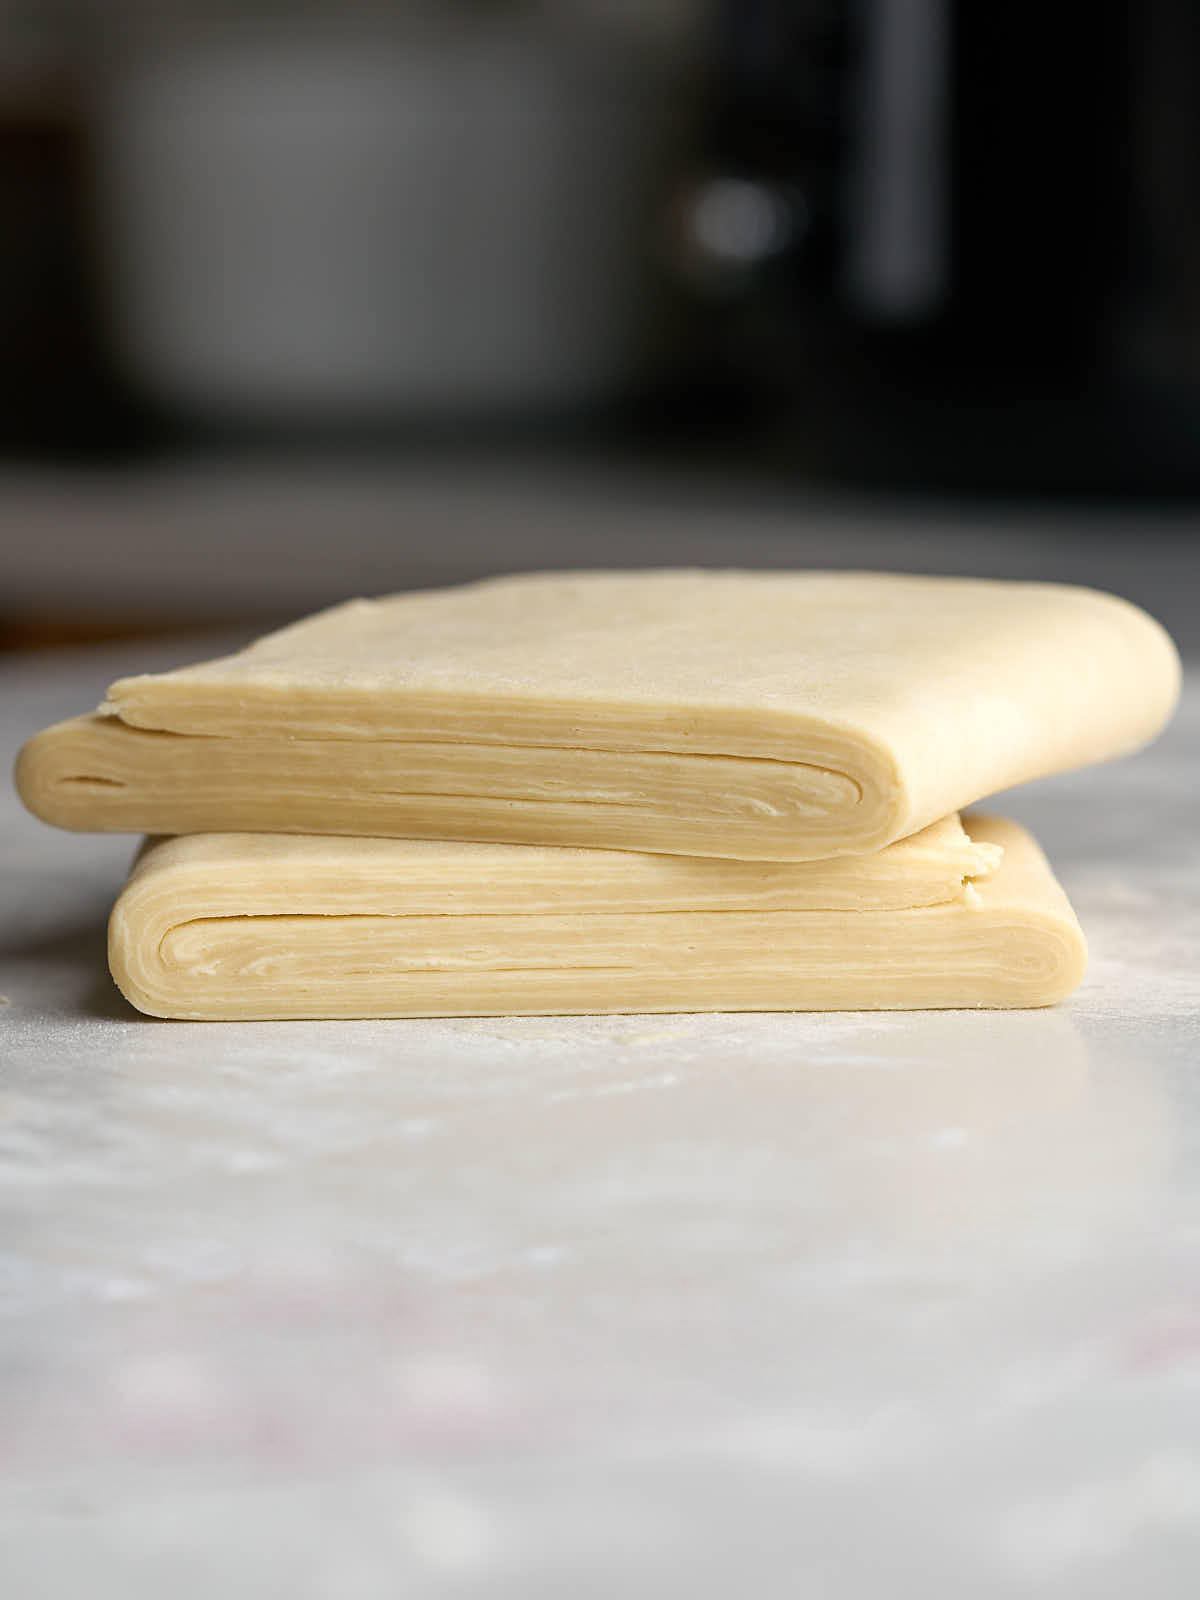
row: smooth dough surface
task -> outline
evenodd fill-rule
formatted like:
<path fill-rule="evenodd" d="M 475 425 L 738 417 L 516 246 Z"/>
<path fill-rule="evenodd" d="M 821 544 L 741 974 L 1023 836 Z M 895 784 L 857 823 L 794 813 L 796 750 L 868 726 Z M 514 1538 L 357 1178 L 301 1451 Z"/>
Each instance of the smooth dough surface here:
<path fill-rule="evenodd" d="M 875 850 L 1005 786 L 1130 751 L 1160 731 L 1178 698 L 1179 663 L 1171 640 L 1147 614 L 1115 596 L 1059 585 L 872 574 L 668 571 L 523 576 L 345 605 L 282 630 L 219 662 L 115 682 L 100 713 L 49 728 L 27 744 L 17 767 L 24 802 L 46 820 L 77 829 L 179 833 L 235 830 L 493 840 L 796 862 Z"/>
<path fill-rule="evenodd" d="M 1069 903 L 1032 838 L 1011 821 L 968 818 L 969 841 L 953 817 L 880 853 L 846 861 L 778 866 L 528 847 L 244 835 L 182 837 L 151 843 L 138 859 L 111 916 L 108 960 L 117 985 L 133 1004 L 152 1015 L 202 1020 L 677 1011 L 1014 1007 L 1050 1005 L 1076 988 L 1087 960 L 1084 939 Z"/>

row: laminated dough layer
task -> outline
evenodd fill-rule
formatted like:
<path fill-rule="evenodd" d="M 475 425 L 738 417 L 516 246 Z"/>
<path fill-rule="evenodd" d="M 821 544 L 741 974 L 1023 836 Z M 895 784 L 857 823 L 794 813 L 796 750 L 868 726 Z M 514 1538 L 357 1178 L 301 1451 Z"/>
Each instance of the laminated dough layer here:
<path fill-rule="evenodd" d="M 826 863 L 776 866 L 531 847 L 245 835 L 183 837 L 152 843 L 135 865 L 110 921 L 109 956 L 113 977 L 129 1001 L 151 1015 L 202 1020 L 572 1013 L 1043 1006 L 1070 994 L 1083 975 L 1087 952 L 1075 915 L 1034 841 L 1013 822 L 973 817 L 967 840 L 953 818 L 876 855 Z"/>
<path fill-rule="evenodd" d="M 797 862 L 877 849 L 999 789 L 1029 779 L 1124 753 L 1157 734 L 1178 696 L 1179 662 L 1167 634 L 1139 609 L 1115 597 L 1065 586 L 871 574 L 670 572 L 531 575 L 341 606 L 266 637 L 237 655 L 175 672 L 117 681 L 100 713 L 46 729 L 21 754 L 17 780 L 26 805 L 46 820 L 74 829 L 179 833 L 232 830 L 490 840 Z"/>

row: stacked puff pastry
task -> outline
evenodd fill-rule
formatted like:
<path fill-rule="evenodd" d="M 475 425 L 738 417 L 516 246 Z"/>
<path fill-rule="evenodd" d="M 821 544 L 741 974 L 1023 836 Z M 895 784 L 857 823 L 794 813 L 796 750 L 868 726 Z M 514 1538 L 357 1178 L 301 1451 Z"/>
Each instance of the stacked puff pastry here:
<path fill-rule="evenodd" d="M 1014 823 L 959 811 L 1016 782 L 1126 753 L 1160 732 L 1177 700 L 1180 665 L 1170 639 L 1148 615 L 1116 597 L 1064 586 L 870 574 L 664 571 L 523 576 L 339 607 L 266 637 L 233 657 L 114 684 L 100 710 L 37 734 L 18 759 L 18 788 L 31 811 L 63 827 L 150 833 L 110 920 L 110 968 L 125 996 L 151 1015 L 203 1019 L 657 1011 L 1039 1006 L 1065 997 L 1083 977 L 1086 946 L 1071 907 L 1033 839 Z"/>

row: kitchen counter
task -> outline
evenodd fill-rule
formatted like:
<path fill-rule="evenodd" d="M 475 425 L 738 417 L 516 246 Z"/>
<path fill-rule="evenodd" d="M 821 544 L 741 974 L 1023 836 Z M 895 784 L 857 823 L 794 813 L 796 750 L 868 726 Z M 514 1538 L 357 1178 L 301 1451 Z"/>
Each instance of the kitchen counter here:
<path fill-rule="evenodd" d="M 55 616 L 75 625 L 78 637 L 116 623 L 129 631 L 171 623 L 214 627 L 288 620 L 349 597 L 469 580 L 500 570 L 698 565 L 767 568 L 831 567 L 1070 582 L 1112 590 L 1151 610 L 1185 649 L 1200 654 L 1200 513 L 1195 506 L 1124 507 L 1020 506 L 823 490 L 693 461 L 688 467 L 597 457 L 467 453 L 342 461 L 327 456 L 157 461 L 106 470 L 0 470 L 0 631 L 38 637 L 38 623 Z"/>
<path fill-rule="evenodd" d="M 128 839 L 57 834 L 0 799 L 0 1593 L 16 1598 L 391 1600 L 395 1596 L 896 1596 L 1191 1597 L 1200 1554 L 1200 689 L 1194 681 L 1176 723 L 1153 750 L 1114 766 L 1037 785 L 1006 802 L 1041 838 L 1077 908 L 1093 948 L 1089 978 L 1073 1001 L 1047 1012 L 187 1025 L 142 1020 L 121 1001 L 104 972 L 104 920 L 132 850 Z M 11 660 L 0 666 L 0 752 L 5 763 L 34 728 L 93 703 L 116 672 L 208 652 L 194 645 Z"/>

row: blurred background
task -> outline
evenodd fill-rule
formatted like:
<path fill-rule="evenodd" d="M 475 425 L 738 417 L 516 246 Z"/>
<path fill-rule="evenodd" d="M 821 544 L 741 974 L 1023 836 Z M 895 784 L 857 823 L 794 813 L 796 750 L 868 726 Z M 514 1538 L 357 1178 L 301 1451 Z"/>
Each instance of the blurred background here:
<path fill-rule="evenodd" d="M 1192 0 L 984 5 L 952 0 L 0 0 L 0 649 L 266 624 L 342 598 L 523 567 L 706 563 L 877 567 L 1071 579 L 1123 590 L 1198 644 L 1200 460 L 1200 8 Z"/>

